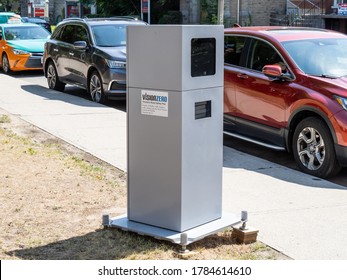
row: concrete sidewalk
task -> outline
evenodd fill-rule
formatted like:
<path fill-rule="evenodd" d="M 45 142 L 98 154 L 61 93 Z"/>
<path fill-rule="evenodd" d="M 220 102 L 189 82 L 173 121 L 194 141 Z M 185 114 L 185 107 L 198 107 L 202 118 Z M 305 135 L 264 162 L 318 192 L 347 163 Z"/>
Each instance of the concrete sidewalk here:
<path fill-rule="evenodd" d="M 344 235 L 344 231 L 347 227 L 347 221 L 345 217 L 347 210 L 347 189 L 340 186 L 237 151 L 224 146 L 223 191 L 223 210 L 234 214 L 246 209 L 249 213 L 249 225 L 260 230 L 257 239 L 295 259 L 319 260 L 347 260 L 347 239 Z M 76 97 L 51 90 L 41 85 L 35 85 L 0 73 L 0 108 L 17 115 L 23 119 L 83 150 L 121 169 L 126 171 L 126 113 Z"/>

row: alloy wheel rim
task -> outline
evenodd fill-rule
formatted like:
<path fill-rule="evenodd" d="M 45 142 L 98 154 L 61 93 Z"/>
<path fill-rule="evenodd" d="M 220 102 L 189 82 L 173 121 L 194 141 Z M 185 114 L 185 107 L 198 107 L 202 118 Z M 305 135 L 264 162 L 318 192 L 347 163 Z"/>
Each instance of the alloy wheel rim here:
<path fill-rule="evenodd" d="M 56 83 L 56 74 L 54 69 L 52 65 L 49 65 L 47 73 L 47 77 L 48 83 L 50 88 L 54 88 L 54 87 Z"/>
<path fill-rule="evenodd" d="M 91 77 L 90 84 L 90 89 L 91 95 L 93 100 L 97 102 L 100 102 L 101 96 L 101 86 L 100 79 L 96 76 L 98 75 L 94 75 Z"/>
<path fill-rule="evenodd" d="M 320 168 L 324 162 L 325 158 L 325 146 L 324 141 L 319 132 L 315 129 L 311 127 L 305 127 L 300 133 L 297 141 L 297 145 L 298 155 L 302 164 L 310 170 L 316 170 Z"/>

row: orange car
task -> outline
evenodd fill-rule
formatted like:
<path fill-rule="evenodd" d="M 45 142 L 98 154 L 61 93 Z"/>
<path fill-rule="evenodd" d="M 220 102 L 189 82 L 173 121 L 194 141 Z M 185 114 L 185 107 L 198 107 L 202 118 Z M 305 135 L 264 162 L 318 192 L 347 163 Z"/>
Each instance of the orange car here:
<path fill-rule="evenodd" d="M 13 23 L 11 24 L 8 23 L 4 24 L 0 24 L 0 65 L 5 73 L 9 73 L 11 71 L 34 70 L 42 69 L 42 58 L 44 49 L 44 45 L 50 36 L 50 33 L 45 29 L 39 25 L 27 23 Z"/>

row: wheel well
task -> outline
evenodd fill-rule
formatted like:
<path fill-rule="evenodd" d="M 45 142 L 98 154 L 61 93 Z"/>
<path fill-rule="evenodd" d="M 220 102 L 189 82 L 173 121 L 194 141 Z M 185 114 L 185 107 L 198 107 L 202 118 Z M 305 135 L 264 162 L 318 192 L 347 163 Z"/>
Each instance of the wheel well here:
<path fill-rule="evenodd" d="M 87 86 L 88 86 L 91 74 L 92 73 L 95 71 L 99 72 L 98 71 L 95 67 L 91 66 L 93 67 L 91 67 L 88 69 L 87 80 Z"/>
<path fill-rule="evenodd" d="M 4 56 L 6 55 L 8 57 L 7 53 L 4 51 L 3 51 L 1 55 L 1 64 L 2 66 L 2 61 Z"/>
<path fill-rule="evenodd" d="M 305 110 L 297 113 L 291 119 L 288 127 L 288 131 L 286 139 L 287 141 L 287 150 L 291 152 L 292 150 L 292 139 L 297 125 L 304 119 L 310 117 L 315 117 L 323 121 L 327 126 L 329 130 L 334 142 L 336 143 L 336 138 L 333 127 L 332 126 L 328 119 L 324 117 L 320 114 L 314 111 L 309 110 Z"/>
<path fill-rule="evenodd" d="M 46 78 L 47 76 L 47 68 L 49 64 L 49 62 L 54 61 L 50 58 L 47 58 L 47 59 L 44 66 L 45 67 L 44 70 L 44 74 Z"/>

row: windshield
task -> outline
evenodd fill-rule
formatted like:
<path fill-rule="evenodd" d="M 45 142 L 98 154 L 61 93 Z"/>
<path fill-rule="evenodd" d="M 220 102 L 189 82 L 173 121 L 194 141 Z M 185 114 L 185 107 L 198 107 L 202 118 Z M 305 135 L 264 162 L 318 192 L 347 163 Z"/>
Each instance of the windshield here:
<path fill-rule="evenodd" d="M 323 39 L 317 39 L 283 42 L 284 47 L 300 69 L 307 74 L 318 76 L 336 78 L 347 75 L 347 39 L 341 38 L 325 38 Z"/>
<path fill-rule="evenodd" d="M 4 32 L 6 40 L 23 40 L 42 39 L 46 39 L 51 35 L 46 30 L 39 26 L 26 26 L 22 25 L 24 26 L 8 27 L 4 28 Z"/>
<path fill-rule="evenodd" d="M 100 47 L 109 47 L 126 46 L 126 26 L 124 25 L 101 25 L 99 26 L 94 26 L 92 27 L 93 37 L 94 35 L 96 45 Z"/>

